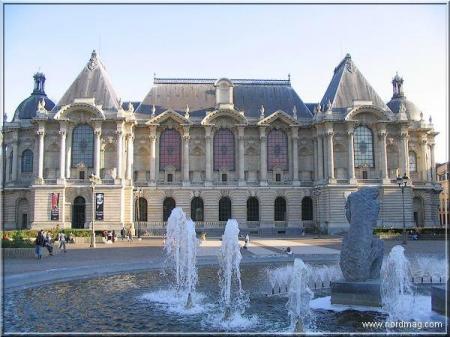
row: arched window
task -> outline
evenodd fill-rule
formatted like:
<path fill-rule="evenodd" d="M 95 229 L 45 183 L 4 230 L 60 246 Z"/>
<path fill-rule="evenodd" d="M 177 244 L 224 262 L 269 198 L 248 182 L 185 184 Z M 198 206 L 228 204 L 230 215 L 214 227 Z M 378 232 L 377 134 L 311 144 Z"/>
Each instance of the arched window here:
<path fill-rule="evenodd" d="M 302 220 L 313 220 L 313 202 L 311 197 L 307 196 L 302 199 Z"/>
<path fill-rule="evenodd" d="M 86 167 L 91 168 L 93 167 L 94 158 L 94 136 L 92 127 L 86 124 L 82 124 L 74 128 L 72 138 L 72 147 L 71 151 L 72 155 L 72 159 L 71 163 L 72 167 L 76 167 L 78 164 L 83 163 Z"/>
<path fill-rule="evenodd" d="M 204 204 L 202 198 L 198 197 L 194 197 L 191 202 L 191 217 L 193 221 L 204 221 Z"/>
<path fill-rule="evenodd" d="M 274 212 L 274 220 L 277 221 L 286 221 L 286 200 L 282 197 L 278 197 L 275 199 Z"/>
<path fill-rule="evenodd" d="M 247 221 L 259 221 L 259 202 L 257 198 L 255 197 L 249 197 L 247 201 Z"/>
<path fill-rule="evenodd" d="M 219 201 L 219 221 L 226 221 L 231 218 L 231 202 L 230 198 L 226 197 L 222 197 Z"/>
<path fill-rule="evenodd" d="M 354 132 L 354 163 L 356 167 L 374 167 L 374 162 L 373 139 L 373 133 L 368 127 L 364 126 L 358 126 Z"/>
<path fill-rule="evenodd" d="M 409 171 L 412 172 L 417 172 L 417 160 L 416 153 L 413 151 L 409 151 Z"/>
<path fill-rule="evenodd" d="M 140 197 L 140 198 L 136 200 L 135 205 L 135 221 L 144 222 L 148 221 L 148 214 L 147 216 L 148 205 L 147 201 L 144 197 Z"/>
<path fill-rule="evenodd" d="M 165 198 L 163 204 L 163 220 L 165 223 L 168 219 L 172 211 L 176 206 L 175 200 L 173 198 L 169 197 L 167 198 Z"/>
<path fill-rule="evenodd" d="M 162 132 L 160 137 L 159 164 L 160 170 L 164 170 L 168 166 L 173 166 L 177 170 L 181 170 L 181 138 L 179 132 L 174 129 L 167 129 Z"/>
<path fill-rule="evenodd" d="M 233 171 L 235 168 L 235 147 L 234 136 L 230 129 L 219 129 L 214 136 L 214 170 L 228 170 Z"/>
<path fill-rule="evenodd" d="M 24 173 L 29 173 L 33 172 L 33 153 L 31 150 L 27 149 L 22 152 L 21 167 L 21 172 Z"/>
<path fill-rule="evenodd" d="M 286 171 L 288 170 L 288 139 L 286 133 L 282 130 L 273 129 L 269 133 L 267 137 L 267 168 L 269 171 L 274 169 L 276 167 Z"/>

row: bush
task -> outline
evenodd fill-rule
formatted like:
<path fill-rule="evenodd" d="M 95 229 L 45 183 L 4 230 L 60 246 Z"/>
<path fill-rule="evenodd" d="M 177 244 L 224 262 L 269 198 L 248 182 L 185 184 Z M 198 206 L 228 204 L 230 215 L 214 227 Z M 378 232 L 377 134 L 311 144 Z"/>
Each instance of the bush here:
<path fill-rule="evenodd" d="M 33 248 L 35 247 L 34 243 L 27 239 L 23 240 L 12 240 L 14 241 L 8 240 L 2 240 L 2 248 Z"/>

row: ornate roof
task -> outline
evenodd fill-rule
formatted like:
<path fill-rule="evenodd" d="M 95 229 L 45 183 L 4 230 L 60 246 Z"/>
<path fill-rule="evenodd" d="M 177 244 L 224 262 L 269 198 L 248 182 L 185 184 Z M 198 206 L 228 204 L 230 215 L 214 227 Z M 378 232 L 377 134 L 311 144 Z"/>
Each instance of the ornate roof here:
<path fill-rule="evenodd" d="M 45 110 L 51 110 L 55 106 L 54 102 L 48 98 L 46 94 L 44 89 L 45 79 L 45 75 L 42 73 L 37 73 L 33 75 L 34 81 L 34 87 L 33 91 L 30 96 L 21 102 L 17 108 L 13 117 L 13 121 L 15 121 L 34 118 L 38 109 L 38 104 L 43 98 L 45 105 Z"/>
<path fill-rule="evenodd" d="M 76 98 L 95 98 L 95 105 L 102 105 L 102 109 L 116 111 L 120 109 L 119 100 L 106 71 L 105 67 L 94 50 L 89 61 L 63 96 L 58 103 L 55 109 L 59 109 L 65 105 L 72 104 Z"/>
<path fill-rule="evenodd" d="M 216 88 L 213 86 L 217 79 L 183 79 L 155 78 L 153 86 L 136 111 L 139 113 L 151 114 L 154 105 L 156 115 L 168 109 L 172 109 L 183 115 L 188 105 L 191 117 L 204 117 L 208 111 L 215 111 L 216 103 Z M 312 114 L 308 109 L 292 87 L 289 80 L 234 79 L 232 79 L 233 86 L 233 99 L 234 107 L 240 111 L 244 111 L 246 117 L 260 117 L 261 106 L 264 106 L 265 116 L 269 115 L 278 110 L 282 110 L 289 114 L 293 114 L 294 106 L 297 112 L 298 118 L 312 118 Z"/>
<path fill-rule="evenodd" d="M 395 113 L 405 112 L 409 120 L 418 121 L 423 120 L 423 115 L 421 111 L 414 103 L 407 99 L 404 93 L 403 88 L 403 84 L 404 80 L 396 72 L 396 74 L 392 81 L 393 89 L 393 95 L 391 100 L 386 105 Z"/>
<path fill-rule="evenodd" d="M 326 106 L 330 103 L 333 111 L 346 113 L 348 108 L 353 107 L 355 101 L 371 101 L 373 106 L 374 105 L 384 110 L 389 109 L 384 102 L 365 78 L 353 62 L 349 53 L 345 57 L 335 69 L 332 79 L 320 103 L 322 107 Z"/>

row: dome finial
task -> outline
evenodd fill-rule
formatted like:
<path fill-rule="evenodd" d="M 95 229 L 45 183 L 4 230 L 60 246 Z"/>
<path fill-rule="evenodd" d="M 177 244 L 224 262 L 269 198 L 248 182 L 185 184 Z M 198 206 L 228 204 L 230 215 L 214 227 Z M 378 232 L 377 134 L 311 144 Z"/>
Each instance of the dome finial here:
<path fill-rule="evenodd" d="M 395 98 L 404 97 L 403 86 L 403 79 L 400 75 L 399 77 L 398 70 L 392 81 L 393 89 L 393 98 Z"/>
<path fill-rule="evenodd" d="M 38 72 L 33 75 L 34 80 L 34 88 L 32 94 L 33 95 L 44 95 L 46 96 L 44 88 L 45 81 L 46 79 L 44 73 L 40 72 Z"/>
<path fill-rule="evenodd" d="M 87 66 L 89 70 L 95 70 L 93 69 L 97 68 L 98 64 L 97 51 L 96 53 L 95 49 L 94 49 L 91 54 L 91 58 L 90 59 Z"/>
<path fill-rule="evenodd" d="M 264 105 L 261 105 L 260 110 L 260 119 L 264 119 L 265 115 L 264 113 L 265 111 Z"/>

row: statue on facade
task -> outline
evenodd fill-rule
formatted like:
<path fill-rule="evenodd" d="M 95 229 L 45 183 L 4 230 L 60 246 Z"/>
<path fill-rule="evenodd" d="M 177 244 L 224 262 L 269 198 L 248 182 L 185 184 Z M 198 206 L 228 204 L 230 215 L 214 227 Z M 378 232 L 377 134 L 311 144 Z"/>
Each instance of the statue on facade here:
<path fill-rule="evenodd" d="M 342 244 L 340 259 L 340 266 L 343 274 L 346 281 L 365 281 L 369 279 L 375 279 L 379 278 L 383 257 L 383 241 L 373 235 L 373 230 L 376 226 L 380 207 L 378 199 L 378 189 L 366 187 L 352 193 L 348 196 L 345 207 L 346 216 L 350 226 L 349 230 L 345 235 Z"/>

